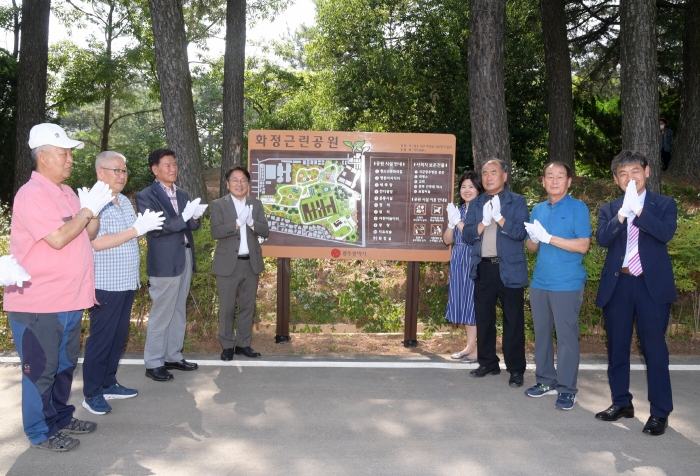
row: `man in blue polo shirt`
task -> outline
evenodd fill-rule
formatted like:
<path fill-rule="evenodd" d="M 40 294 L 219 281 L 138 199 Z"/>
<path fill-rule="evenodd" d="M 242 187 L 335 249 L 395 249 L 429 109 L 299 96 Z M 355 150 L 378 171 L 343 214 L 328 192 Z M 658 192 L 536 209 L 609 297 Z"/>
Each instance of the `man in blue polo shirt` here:
<path fill-rule="evenodd" d="M 571 410 L 576 402 L 576 386 L 580 356 L 579 347 L 579 314 L 583 299 L 583 292 L 587 274 L 581 262 L 590 245 L 591 229 L 589 211 L 584 203 L 567 194 L 572 182 L 570 166 L 561 162 L 551 162 L 544 167 L 542 183 L 548 195 L 548 200 L 537 204 L 533 209 L 531 216 L 532 223 L 524 224 L 530 238 L 525 242 L 529 252 L 538 254 L 530 287 L 530 300 L 535 336 L 536 385 L 526 390 L 525 394 L 531 397 L 559 394 L 555 407 L 562 410 Z M 553 337 L 553 326 L 556 326 L 557 340 L 557 367 L 554 366 Z"/>

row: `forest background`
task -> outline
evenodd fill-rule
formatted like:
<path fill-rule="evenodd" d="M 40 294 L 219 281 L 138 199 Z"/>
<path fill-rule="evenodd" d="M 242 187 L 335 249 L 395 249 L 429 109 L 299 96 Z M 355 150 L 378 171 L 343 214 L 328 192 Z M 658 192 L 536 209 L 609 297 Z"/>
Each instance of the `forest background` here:
<path fill-rule="evenodd" d="M 680 298 L 673 307 L 668 337 L 698 351 L 700 316 L 700 228 L 698 221 L 700 162 L 700 0 L 316 0 L 308 22 L 277 40 L 257 44 L 257 54 L 245 56 L 247 25 L 284 15 L 292 0 L 24 0 L 0 1 L 0 25 L 13 47 L 0 50 L 0 194 L 2 206 L 0 254 L 7 253 L 11 198 L 32 171 L 26 141 L 31 124 L 54 121 L 87 145 L 75 153 L 75 164 L 68 184 L 75 187 L 94 184 L 94 156 L 102 150 L 116 150 L 126 155 L 130 172 L 127 195 L 148 186 L 153 179 L 145 157 L 151 149 L 167 146 L 175 150 L 181 167 L 179 185 L 210 200 L 224 193 L 221 170 L 247 161 L 247 130 L 256 129 L 447 133 L 457 136 L 457 172 L 475 168 L 492 156 L 504 157 L 512 168 L 509 186 L 526 197 L 530 206 L 546 198 L 538 179 L 545 163 L 560 159 L 574 166 L 576 177 L 571 193 L 588 204 L 594 229 L 599 205 L 621 194 L 611 181 L 610 161 L 623 147 L 644 151 L 652 164 L 651 188 L 676 198 L 679 204 L 679 229 L 670 245 Z M 320 333 L 322 324 L 350 323 L 367 332 L 401 331 L 405 296 L 405 263 L 292 260 L 292 332 Z M 209 273 L 213 244 L 206 225 L 197 235 L 199 272 L 195 274 L 189 303 L 187 351 L 207 349 L 217 340 L 217 304 L 214 279 Z M 420 319 L 425 325 L 425 338 L 443 328 L 449 264 L 421 263 Z M 605 251 L 594 243 L 584 262 L 589 275 L 581 321 L 582 335 L 604 341 L 600 310 L 593 304 Z M 275 259 L 267 259 L 255 319 L 264 326 L 275 320 Z M 660 171 L 658 118 L 665 117 L 676 134 L 676 146 L 669 171 Z M 149 303 L 145 285 L 137 295 L 130 348 L 142 346 Z M 64 40 L 48 44 L 49 10 L 59 22 L 50 28 L 90 31 L 85 41 Z M 6 316 L 0 313 L 0 348 L 13 348 Z M 225 42 L 225 53 L 210 50 L 212 38 Z M 527 333 L 532 337 L 530 313 Z"/>

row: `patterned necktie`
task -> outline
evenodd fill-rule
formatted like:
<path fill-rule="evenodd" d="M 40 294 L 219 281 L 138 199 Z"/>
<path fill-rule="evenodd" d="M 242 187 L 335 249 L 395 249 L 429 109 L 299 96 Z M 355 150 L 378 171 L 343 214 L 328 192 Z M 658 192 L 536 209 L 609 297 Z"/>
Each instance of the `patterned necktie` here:
<path fill-rule="evenodd" d="M 635 224 L 630 223 L 629 229 L 628 242 L 628 249 L 633 253 L 630 257 L 628 263 L 628 268 L 631 274 L 635 276 L 639 276 L 643 272 L 638 250 L 639 228 L 634 225 Z"/>

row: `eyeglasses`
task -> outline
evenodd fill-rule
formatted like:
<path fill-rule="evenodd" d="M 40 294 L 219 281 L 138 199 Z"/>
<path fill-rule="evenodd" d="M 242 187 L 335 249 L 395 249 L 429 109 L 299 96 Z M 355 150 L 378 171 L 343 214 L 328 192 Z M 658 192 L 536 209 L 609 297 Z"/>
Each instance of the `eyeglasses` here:
<path fill-rule="evenodd" d="M 129 174 L 129 170 L 127 169 L 117 169 L 119 168 L 112 169 L 101 167 L 103 170 L 107 170 L 112 171 L 115 175 L 119 176 L 121 175 L 125 175 L 125 176 Z"/>
<path fill-rule="evenodd" d="M 249 181 L 248 180 L 244 178 L 242 179 L 233 179 L 233 178 L 229 180 L 231 183 L 236 183 L 245 184 Z"/>

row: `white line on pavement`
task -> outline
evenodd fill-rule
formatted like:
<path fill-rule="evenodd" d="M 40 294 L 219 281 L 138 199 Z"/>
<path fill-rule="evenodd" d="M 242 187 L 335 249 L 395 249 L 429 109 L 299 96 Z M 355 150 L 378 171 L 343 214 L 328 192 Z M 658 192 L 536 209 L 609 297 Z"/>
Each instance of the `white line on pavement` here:
<path fill-rule="evenodd" d="M 434 362 L 376 362 L 348 361 L 290 361 L 246 360 L 227 361 L 211 360 L 187 360 L 190 362 L 194 362 L 201 366 L 224 367 L 249 367 L 292 368 L 374 368 L 397 369 L 436 369 L 459 370 L 469 370 L 477 368 L 477 364 L 446 363 Z M 669 365 L 669 371 L 700 371 L 700 365 Z M 607 364 L 579 364 L 579 370 L 607 370 Z M 144 361 L 140 359 L 121 359 L 120 365 L 144 365 Z M 20 363 L 19 357 L 0 357 L 0 363 Z M 634 364 L 630 366 L 631 370 L 639 371 L 646 370 L 646 366 L 642 364 Z M 535 370 L 535 364 L 527 364 L 527 370 Z M 501 369 L 505 370 L 505 365 L 501 364 Z M 82 363 L 83 359 L 79 358 L 78 362 Z"/>

